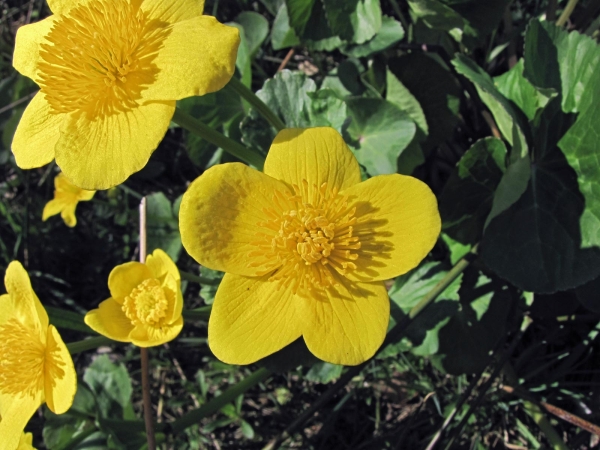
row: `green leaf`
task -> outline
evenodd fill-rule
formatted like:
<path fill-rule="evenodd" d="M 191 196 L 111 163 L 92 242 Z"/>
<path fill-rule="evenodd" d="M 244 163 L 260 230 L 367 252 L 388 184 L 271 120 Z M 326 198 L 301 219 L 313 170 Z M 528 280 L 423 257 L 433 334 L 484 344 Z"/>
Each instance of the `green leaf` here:
<path fill-rule="evenodd" d="M 83 378 L 84 380 L 96 397 L 99 409 L 102 417 L 106 418 L 124 415 L 123 410 L 129 403 L 131 399 L 132 389 L 132 385 L 127 370 L 123 364 L 116 364 L 110 361 L 108 355 L 101 355 L 86 369 Z"/>
<path fill-rule="evenodd" d="M 392 18 L 387 16 L 383 16 L 381 28 L 376 35 L 365 43 L 347 46 L 342 48 L 342 52 L 346 54 L 357 58 L 369 56 L 387 49 L 404 38 L 404 30 L 401 23 Z"/>
<path fill-rule="evenodd" d="M 346 103 L 338 97 L 335 91 L 328 89 L 321 89 L 316 92 L 306 92 L 311 100 L 309 111 L 310 121 L 311 126 L 327 126 L 335 128 L 338 132 L 342 133 L 342 128 L 346 122 L 348 116 Z"/>
<path fill-rule="evenodd" d="M 147 196 L 147 250 L 149 254 L 156 249 L 163 249 L 175 262 L 179 258 L 182 248 L 181 238 L 179 233 L 178 220 L 171 203 L 161 191 Z"/>
<path fill-rule="evenodd" d="M 497 87 L 499 92 L 508 99 L 514 102 L 528 118 L 530 121 L 534 118 L 537 110 L 547 104 L 548 98 L 538 91 L 523 75 L 524 64 L 522 58 L 516 65 L 507 72 L 500 76 L 494 77 L 494 82 Z"/>
<path fill-rule="evenodd" d="M 250 87 L 252 80 L 252 67 L 251 65 L 252 59 L 249 42 L 246 36 L 246 33 L 242 25 L 234 22 L 230 22 L 225 24 L 239 29 L 240 42 L 237 53 L 236 60 L 236 67 L 241 75 L 241 81 L 245 86 Z"/>
<path fill-rule="evenodd" d="M 271 42 L 274 50 L 280 50 L 286 48 L 295 46 L 300 44 L 300 40 L 292 27 L 290 26 L 287 6 L 284 2 L 280 7 L 274 20 L 271 32 Z"/>
<path fill-rule="evenodd" d="M 303 379 L 313 382 L 326 384 L 340 377 L 343 370 L 343 366 L 320 361 L 314 364 L 306 374 Z"/>
<path fill-rule="evenodd" d="M 342 39 L 357 44 L 361 44 L 371 39 L 380 29 L 382 25 L 382 14 L 379 0 L 323 0 L 325 8 L 325 12 L 332 31 Z"/>
<path fill-rule="evenodd" d="M 269 32 L 269 27 L 268 20 L 260 14 L 252 11 L 244 11 L 237 16 L 235 20 L 238 24 L 242 25 L 246 39 L 250 57 L 254 56 L 266 38 Z"/>
<path fill-rule="evenodd" d="M 286 0 L 289 17 L 289 24 L 303 43 L 315 50 L 326 51 L 330 51 L 338 47 L 342 44 L 341 40 L 331 29 L 324 10 L 323 0 Z"/>
<path fill-rule="evenodd" d="M 528 130 L 526 119 L 522 113 L 514 108 L 508 99 L 505 98 L 497 89 L 492 79 L 485 71 L 469 58 L 461 54 L 457 54 L 452 62 L 458 72 L 468 78 L 475 86 L 482 100 L 490 110 L 503 136 L 513 147 L 510 157 L 514 160 L 527 154 L 528 150 L 528 144 L 524 133 Z"/>
<path fill-rule="evenodd" d="M 462 278 L 462 274 L 448 286 L 438 297 L 435 302 L 426 309 L 413 320 L 406 331 L 407 340 L 412 344 L 412 353 L 419 355 L 431 355 L 437 353 L 439 346 L 438 332 L 457 310 L 459 297 L 458 293 Z M 448 273 L 446 267 L 439 263 L 426 263 L 407 274 L 397 278 L 389 293 L 392 304 L 392 313 L 391 324 L 398 322 Z M 402 342 L 394 344 L 398 349 L 407 344 Z"/>
<path fill-rule="evenodd" d="M 211 305 L 214 301 L 214 297 L 218 288 L 218 283 L 214 284 L 204 284 L 201 286 L 200 295 L 204 300 L 207 305 Z M 200 271 L 201 276 L 213 280 L 222 280 L 224 273 L 219 271 L 217 271 L 201 266 Z"/>
<path fill-rule="evenodd" d="M 456 375 L 476 373 L 484 369 L 490 358 L 490 352 L 505 334 L 508 314 L 511 304 L 511 293 L 507 290 L 501 290 L 498 285 L 495 290 L 488 277 L 481 275 L 475 277 L 476 283 L 467 283 L 468 276 L 466 275 L 460 290 L 460 297 L 459 310 L 439 332 L 440 347 L 438 353 L 444 356 L 440 363 L 448 373 Z"/>
<path fill-rule="evenodd" d="M 530 22 L 526 33 L 524 58 L 525 62 L 524 75 L 530 80 L 532 84 L 540 88 L 549 89 L 562 94 L 562 109 L 566 112 L 577 112 L 582 110 L 595 100 L 585 95 L 584 91 L 593 80 L 597 79 L 600 66 L 600 50 L 595 40 L 575 31 L 569 33 L 560 27 L 548 22 L 540 22 L 535 20 Z"/>
<path fill-rule="evenodd" d="M 303 36 L 316 2 L 317 4 L 322 0 L 284 0 L 287 8 L 289 20 L 289 24 L 298 36 Z"/>
<path fill-rule="evenodd" d="M 424 54 L 416 52 L 398 58 L 394 58 L 389 61 L 389 69 L 402 85 L 406 87 L 418 102 L 424 113 L 428 129 L 427 139 L 422 143 L 423 149 L 426 151 L 447 140 L 451 136 L 458 121 L 458 112 L 460 91 L 456 80 L 450 72 L 434 59 Z"/>
<path fill-rule="evenodd" d="M 49 315 L 50 323 L 60 329 L 78 331 L 90 334 L 97 334 L 90 327 L 85 324 L 83 315 L 78 313 L 60 308 L 49 306 L 44 307 Z"/>
<path fill-rule="evenodd" d="M 580 221 L 586 207 L 583 196 L 579 193 L 576 174 L 557 145 L 561 137 L 574 121 L 572 115 L 566 115 L 561 111 L 560 98 L 554 98 L 544 109 L 536 123 L 535 148 L 535 163 L 530 165 L 531 175 L 527 182 L 525 191 L 516 201 L 490 221 L 485 230 L 481 246 L 481 256 L 484 264 L 522 290 L 543 293 L 547 293 L 574 288 L 596 277 L 600 272 L 600 248 L 583 248 Z"/>
<path fill-rule="evenodd" d="M 456 28 L 461 29 L 465 26 L 465 21 L 456 11 L 437 0 L 407 0 L 413 17 L 422 19 L 427 26 L 434 29 L 449 31 Z"/>
<path fill-rule="evenodd" d="M 429 131 L 425 114 L 419 102 L 403 84 L 398 79 L 389 69 L 386 73 L 386 83 L 387 87 L 386 96 L 387 101 L 397 106 L 403 111 L 405 111 L 408 115 L 416 124 L 423 133 L 427 135 Z"/>
<path fill-rule="evenodd" d="M 354 141 L 355 154 L 360 164 L 364 166 L 369 174 L 373 175 L 397 173 L 398 157 L 415 136 L 416 126 L 406 113 L 393 104 L 385 100 L 365 98 L 355 98 L 347 100 L 349 114 L 352 119 L 348 132 Z"/>
<path fill-rule="evenodd" d="M 480 240 L 486 218 L 491 210 L 495 192 L 505 170 L 506 147 L 501 140 L 494 138 L 485 138 L 478 141 L 463 155 L 456 168 L 446 183 L 439 200 L 439 207 L 445 233 L 462 243 L 474 244 Z"/>

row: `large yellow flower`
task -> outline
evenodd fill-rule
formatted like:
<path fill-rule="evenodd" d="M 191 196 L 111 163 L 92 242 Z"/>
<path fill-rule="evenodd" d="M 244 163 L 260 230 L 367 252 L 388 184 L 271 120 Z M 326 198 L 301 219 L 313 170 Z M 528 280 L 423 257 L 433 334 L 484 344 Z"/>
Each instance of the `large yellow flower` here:
<path fill-rule="evenodd" d="M 79 201 L 88 201 L 92 199 L 96 191 L 90 191 L 84 190 L 70 183 L 64 175 L 61 173 L 54 178 L 55 189 L 54 194 L 54 199 L 50 201 L 45 205 L 42 216 L 43 222 L 52 216 L 60 213 L 63 220 L 67 226 L 72 227 L 76 226 L 77 220 L 75 214 L 75 210 Z"/>
<path fill-rule="evenodd" d="M 389 321 L 389 299 L 383 281 L 404 273 L 418 265 L 435 244 L 441 225 L 435 197 L 425 184 L 414 178 L 395 174 L 374 177 L 362 183 L 358 163 L 338 132 L 331 128 L 285 129 L 277 135 L 270 149 L 262 173 L 238 163 L 218 165 L 208 170 L 192 183 L 182 200 L 180 214 L 181 236 L 186 250 L 201 264 L 213 269 L 227 272 L 217 292 L 209 322 L 208 336 L 210 348 L 220 360 L 234 364 L 248 364 L 275 352 L 302 336 L 311 352 L 320 359 L 339 364 L 356 365 L 371 357 L 383 342 Z"/>
<path fill-rule="evenodd" d="M 166 132 L 175 109 L 175 100 L 219 90 L 228 82 L 234 72 L 239 36 L 238 29 L 220 24 L 214 17 L 203 16 L 203 0 L 47 0 L 54 15 L 39 22 L 18 28 L 13 63 L 18 71 L 34 80 L 40 87 L 40 91 L 29 104 L 16 130 L 12 147 L 18 166 L 25 169 L 39 167 L 55 159 L 59 167 L 74 184 L 88 190 L 106 189 L 122 182 L 133 173 L 143 168 Z"/>
<path fill-rule="evenodd" d="M 77 386 L 76 375 L 71 357 L 56 328 L 50 324 L 46 312 L 33 290 L 27 273 L 19 262 L 15 261 L 8 266 L 5 277 L 5 285 L 8 293 L 0 297 L 0 409 L 2 416 L 0 423 L 0 450 L 13 450 L 23 443 L 23 429 L 37 408 L 45 401 L 50 409 L 57 414 L 65 413 L 72 404 Z"/>
<path fill-rule="evenodd" d="M 111 339 L 124 342 L 131 342 L 140 347 L 156 346 L 172 340 L 178 335 L 183 326 L 182 310 L 183 304 L 179 271 L 171 259 L 164 251 L 158 249 L 146 258 L 146 263 L 130 262 L 115 267 L 109 275 L 108 286 L 112 297 L 100 303 L 99 308 L 86 313 L 85 323 L 99 333 Z"/>

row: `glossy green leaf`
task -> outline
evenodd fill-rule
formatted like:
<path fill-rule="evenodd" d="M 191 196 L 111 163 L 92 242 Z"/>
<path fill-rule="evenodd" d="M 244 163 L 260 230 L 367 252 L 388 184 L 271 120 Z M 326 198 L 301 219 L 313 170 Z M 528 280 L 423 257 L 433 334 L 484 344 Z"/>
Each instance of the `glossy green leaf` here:
<path fill-rule="evenodd" d="M 369 174 L 374 175 L 396 173 L 398 165 L 398 158 L 401 153 L 408 145 L 414 137 L 416 130 L 416 125 L 406 113 L 390 102 L 381 99 L 357 98 L 347 100 L 349 114 L 352 119 L 348 131 L 354 142 L 352 146 L 359 163 L 364 166 Z"/>
<path fill-rule="evenodd" d="M 181 237 L 180 236 L 177 216 L 174 210 L 174 206 L 162 192 L 158 192 L 147 196 L 147 250 L 149 254 L 156 249 L 163 249 L 175 262 L 178 259 L 182 249 Z"/>
<path fill-rule="evenodd" d="M 123 409 L 125 409 L 131 400 L 132 386 L 127 370 L 123 364 L 116 364 L 111 361 L 108 355 L 101 355 L 95 359 L 92 363 L 85 371 L 83 378 L 85 382 L 95 395 L 97 400 L 98 407 L 102 416 L 106 418 L 123 416 Z"/>
<path fill-rule="evenodd" d="M 520 108 L 530 121 L 533 119 L 537 110 L 547 104 L 548 98 L 536 89 L 523 75 L 524 64 L 522 58 L 516 65 L 507 72 L 500 76 L 494 77 L 494 82 L 499 91 L 503 96 L 512 101 Z"/>
<path fill-rule="evenodd" d="M 332 31 L 342 39 L 354 44 L 362 44 L 371 39 L 380 29 L 382 25 L 382 16 L 380 0 L 323 0 L 326 15 Z"/>
<path fill-rule="evenodd" d="M 298 45 L 300 41 L 294 29 L 290 26 L 287 6 L 284 2 L 280 7 L 274 20 L 271 32 L 271 42 L 274 50 L 278 50 Z"/>
<path fill-rule="evenodd" d="M 256 53 L 266 38 L 269 32 L 269 24 L 267 19 L 261 14 L 251 11 L 244 11 L 236 17 L 235 22 L 243 26 L 245 35 L 250 56 L 253 57 Z"/>
<path fill-rule="evenodd" d="M 357 58 L 362 57 L 366 57 L 385 50 L 392 46 L 396 43 L 403 39 L 405 33 L 401 23 L 388 16 L 383 16 L 381 28 L 373 38 L 361 44 L 352 45 L 342 48 L 342 52 L 346 54 Z"/>

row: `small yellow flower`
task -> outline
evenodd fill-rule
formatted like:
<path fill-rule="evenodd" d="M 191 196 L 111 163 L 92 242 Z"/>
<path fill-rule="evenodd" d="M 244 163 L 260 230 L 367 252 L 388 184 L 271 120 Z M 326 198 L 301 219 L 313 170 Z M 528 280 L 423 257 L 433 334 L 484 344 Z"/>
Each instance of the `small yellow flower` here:
<path fill-rule="evenodd" d="M 175 264 L 164 251 L 158 249 L 146 258 L 146 263 L 130 262 L 115 267 L 109 275 L 108 286 L 112 297 L 100 303 L 99 308 L 86 313 L 85 323 L 99 333 L 111 339 L 124 342 L 130 342 L 140 347 L 156 346 L 172 340 L 179 334 L 183 326 L 183 319 L 181 315 L 183 304 L 179 272 Z"/>
<path fill-rule="evenodd" d="M 74 184 L 88 190 L 106 189 L 122 182 L 133 173 L 143 168 L 165 134 L 175 109 L 175 100 L 219 90 L 229 81 L 234 71 L 239 38 L 238 29 L 220 24 L 214 17 L 202 16 L 204 4 L 203 0 L 48 0 L 48 5 L 54 14 L 42 21 L 19 28 L 16 38 L 13 65 L 22 74 L 32 79 L 40 86 L 40 90 L 26 109 L 15 133 L 12 148 L 18 166 L 25 169 L 39 167 L 55 159 L 58 165 Z"/>
<path fill-rule="evenodd" d="M 92 199 L 96 191 L 90 191 L 84 190 L 70 183 L 64 175 L 61 173 L 54 178 L 55 189 L 54 194 L 54 199 L 48 202 L 45 206 L 43 211 L 42 220 L 45 221 L 50 217 L 60 213 L 63 220 L 67 226 L 74 227 L 77 222 L 75 214 L 75 210 L 79 201 L 88 201 Z"/>
<path fill-rule="evenodd" d="M 16 449 L 17 450 L 37 450 L 33 447 L 32 443 L 33 441 L 33 437 L 32 433 L 23 433 L 21 436 L 19 443 Z"/>
<path fill-rule="evenodd" d="M 76 374 L 71 357 L 56 328 L 49 324 L 47 313 L 33 290 L 27 273 L 19 262 L 15 261 L 8 266 L 5 277 L 5 286 L 8 293 L 0 296 L 0 376 L 0 409 L 2 416 L 0 423 L 0 450 L 13 450 L 27 443 L 27 437 L 23 437 L 23 429 L 37 408 L 45 401 L 50 409 L 57 414 L 62 414 L 69 409 L 73 401 L 77 387 Z"/>
<path fill-rule="evenodd" d="M 362 182 L 358 163 L 338 132 L 331 128 L 285 129 L 275 137 L 264 166 L 264 174 L 236 162 L 212 167 L 191 184 L 181 203 L 180 228 L 184 247 L 199 263 L 209 268 L 226 272 L 215 298 L 209 322 L 208 337 L 210 348 L 220 360 L 234 364 L 249 364 L 277 351 L 302 336 L 311 352 L 320 359 L 337 364 L 356 365 L 370 358 L 384 341 L 389 321 L 389 299 L 383 281 L 404 273 L 417 266 L 436 243 L 441 224 L 435 196 L 425 184 L 414 178 L 397 174 L 378 176 Z"/>

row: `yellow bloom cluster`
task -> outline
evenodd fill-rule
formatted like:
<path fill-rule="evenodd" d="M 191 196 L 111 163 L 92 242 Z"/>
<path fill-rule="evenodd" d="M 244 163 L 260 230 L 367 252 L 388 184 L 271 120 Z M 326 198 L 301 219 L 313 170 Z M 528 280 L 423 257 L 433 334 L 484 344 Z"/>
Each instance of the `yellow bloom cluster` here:
<path fill-rule="evenodd" d="M 130 262 L 115 267 L 109 275 L 108 284 L 111 297 L 100 304 L 99 308 L 86 313 L 85 323 L 99 333 L 114 340 L 132 343 L 141 347 L 147 347 L 159 345 L 174 339 L 180 332 L 183 326 L 183 319 L 181 315 L 183 304 L 179 271 L 172 260 L 164 251 L 158 249 L 146 258 L 146 263 Z"/>
<path fill-rule="evenodd" d="M 45 402 L 54 413 L 61 414 L 69 409 L 73 401 L 77 386 L 76 374 L 71 357 L 56 328 L 49 324 L 48 316 L 31 286 L 29 276 L 20 263 L 15 261 L 8 266 L 5 277 L 6 294 L 0 296 L 0 386 L 0 450 L 12 450 L 31 447 L 31 438 L 23 434 L 23 429 L 37 408 Z"/>
<path fill-rule="evenodd" d="M 220 360 L 234 364 L 249 364 L 277 351 L 302 336 L 310 351 L 320 359 L 338 364 L 356 365 L 370 358 L 384 341 L 389 321 L 389 299 L 383 281 L 405 273 L 419 264 L 436 242 L 441 224 L 435 196 L 425 184 L 414 178 L 397 174 L 377 176 L 362 183 L 358 162 L 337 131 L 331 128 L 283 129 L 277 136 L 270 149 L 262 173 L 238 163 L 218 165 L 208 170 L 192 183 L 182 200 L 180 212 L 180 228 L 184 247 L 199 263 L 209 268 L 227 272 L 217 292 L 210 317 L 208 333 L 209 346 Z"/>
<path fill-rule="evenodd" d="M 54 199 L 47 203 L 44 208 L 42 218 L 43 221 L 54 215 L 60 214 L 65 224 L 70 227 L 74 227 L 77 222 L 75 211 L 77 204 L 81 201 L 88 201 L 92 199 L 96 191 L 90 191 L 84 190 L 74 185 L 61 173 L 55 177 L 54 182 L 55 186 Z"/>
<path fill-rule="evenodd" d="M 75 185 L 88 190 L 107 189 L 122 182 L 133 173 L 143 168 L 165 134 L 175 109 L 175 100 L 219 90 L 229 81 L 234 71 L 239 38 L 238 29 L 220 24 L 214 17 L 203 16 L 203 0 L 47 0 L 53 15 L 39 22 L 19 28 L 16 38 L 13 65 L 19 72 L 35 81 L 41 88 L 25 111 L 14 136 L 12 148 L 18 166 L 25 169 L 39 167 L 55 159 L 59 167 Z"/>

